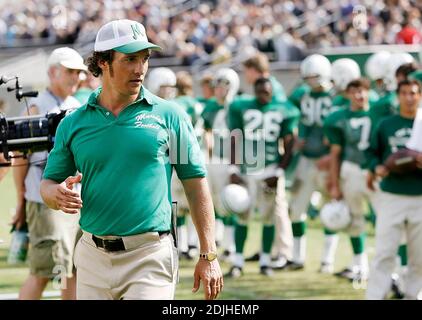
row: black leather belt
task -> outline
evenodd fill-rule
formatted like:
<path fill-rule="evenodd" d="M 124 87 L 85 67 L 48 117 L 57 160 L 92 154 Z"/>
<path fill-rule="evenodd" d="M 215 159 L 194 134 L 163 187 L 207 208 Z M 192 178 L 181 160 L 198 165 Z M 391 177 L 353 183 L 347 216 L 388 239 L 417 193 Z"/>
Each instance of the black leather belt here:
<path fill-rule="evenodd" d="M 123 238 L 109 239 L 104 239 L 97 237 L 94 235 L 92 235 L 92 239 L 97 247 L 98 248 L 102 248 L 106 251 L 111 252 L 123 251 L 126 250 L 124 243 Z M 168 235 L 171 231 L 159 231 L 158 233 L 160 237 L 164 235 Z"/>

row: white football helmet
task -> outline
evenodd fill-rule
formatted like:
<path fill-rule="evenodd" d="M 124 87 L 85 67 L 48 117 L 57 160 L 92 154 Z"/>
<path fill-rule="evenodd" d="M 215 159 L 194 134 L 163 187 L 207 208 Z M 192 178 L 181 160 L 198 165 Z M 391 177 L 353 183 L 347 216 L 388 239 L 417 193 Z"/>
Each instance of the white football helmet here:
<path fill-rule="evenodd" d="M 221 81 L 225 81 L 229 84 L 229 89 L 225 100 L 227 104 L 230 104 L 233 99 L 238 92 L 240 84 L 240 80 L 238 74 L 233 69 L 229 68 L 220 68 L 222 69 L 218 69 L 213 80 L 215 85 L 217 82 Z"/>
<path fill-rule="evenodd" d="M 311 87 L 315 88 L 321 86 L 327 89 L 331 88 L 331 64 L 327 58 L 319 54 L 314 54 L 305 58 L 302 62 L 300 66 L 301 77 L 306 80 L 308 78 L 317 78 L 312 80 L 308 82 Z"/>
<path fill-rule="evenodd" d="M 247 188 L 243 186 L 236 184 L 227 184 L 221 192 L 221 200 L 223 212 L 221 213 L 225 216 L 232 214 L 234 214 L 241 217 L 247 214 L 250 208 L 251 204 L 251 198 Z"/>
<path fill-rule="evenodd" d="M 176 83 L 176 76 L 174 72 L 170 69 L 165 67 L 160 67 L 152 70 L 149 74 L 146 82 L 146 86 L 152 93 L 161 97 L 165 99 L 173 99 L 176 93 L 176 91 L 174 88 L 174 94 L 169 92 L 164 94 L 160 93 L 160 87 L 175 87 Z M 173 94 L 174 96 L 169 96 Z"/>
<path fill-rule="evenodd" d="M 321 221 L 326 228 L 333 231 L 338 231 L 342 230 L 346 228 L 350 225 L 351 221 L 351 216 L 349 208 L 346 203 L 342 200 L 338 201 L 332 201 L 324 205 L 320 211 L 320 215 Z"/>
<path fill-rule="evenodd" d="M 368 59 L 365 64 L 365 72 L 368 77 L 373 81 L 379 80 L 380 79 L 384 79 L 387 64 L 391 56 L 391 53 L 387 51 L 379 51 L 379 52 L 372 54 Z"/>
<path fill-rule="evenodd" d="M 361 77 L 361 74 L 359 66 L 354 60 L 347 58 L 340 58 L 342 59 L 335 60 L 332 64 L 332 78 L 336 89 L 341 91 L 345 90 L 348 84 L 352 81 L 357 79 Z"/>
<path fill-rule="evenodd" d="M 387 90 L 392 91 L 396 90 L 397 86 L 396 76 L 395 74 L 398 68 L 404 64 L 415 62 L 415 59 L 408 53 L 403 53 L 405 52 L 401 53 L 395 53 L 391 55 L 387 63 L 386 68 L 384 79 L 383 79 Z"/>

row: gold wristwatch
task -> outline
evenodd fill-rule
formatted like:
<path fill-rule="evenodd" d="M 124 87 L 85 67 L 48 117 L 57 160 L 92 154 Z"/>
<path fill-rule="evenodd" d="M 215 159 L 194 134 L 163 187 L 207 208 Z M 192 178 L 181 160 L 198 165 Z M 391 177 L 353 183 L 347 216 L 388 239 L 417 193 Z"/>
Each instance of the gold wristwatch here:
<path fill-rule="evenodd" d="M 200 258 L 211 262 L 212 261 L 216 259 L 217 257 L 217 253 L 215 252 L 210 252 L 206 253 L 201 253 L 199 254 Z"/>

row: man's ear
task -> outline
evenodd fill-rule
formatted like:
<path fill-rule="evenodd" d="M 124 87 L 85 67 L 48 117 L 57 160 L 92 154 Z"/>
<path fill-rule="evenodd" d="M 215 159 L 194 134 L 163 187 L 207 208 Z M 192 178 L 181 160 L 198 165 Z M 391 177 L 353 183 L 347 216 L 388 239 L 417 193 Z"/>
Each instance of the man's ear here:
<path fill-rule="evenodd" d="M 59 74 L 59 68 L 56 66 L 51 66 L 48 71 L 49 76 L 52 78 L 57 78 Z"/>
<path fill-rule="evenodd" d="M 99 60 L 98 63 L 98 67 L 102 69 L 101 70 L 103 71 L 104 74 L 105 69 L 106 71 L 108 67 L 108 63 L 104 60 Z"/>

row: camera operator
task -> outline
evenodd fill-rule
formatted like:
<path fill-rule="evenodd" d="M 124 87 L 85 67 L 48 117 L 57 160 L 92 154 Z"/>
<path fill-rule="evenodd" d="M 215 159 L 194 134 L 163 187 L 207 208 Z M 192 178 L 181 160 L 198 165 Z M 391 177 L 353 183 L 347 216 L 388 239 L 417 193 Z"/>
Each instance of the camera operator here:
<path fill-rule="evenodd" d="M 12 160 L 13 172 L 17 195 L 17 202 L 16 213 L 12 222 L 18 230 L 26 221 L 28 225 L 30 240 L 29 262 L 30 274 L 20 290 L 19 299 L 40 299 L 45 288 L 49 281 L 60 276 L 62 299 L 75 299 L 76 285 L 73 263 L 73 254 L 78 228 L 79 215 L 67 215 L 60 211 L 52 210 L 44 204 L 40 194 L 40 184 L 48 153 L 44 151 L 31 154 L 27 159 L 20 158 Z M 79 53 L 73 49 L 67 47 L 63 47 L 54 50 L 48 58 L 48 68 L 49 86 L 35 98 L 29 101 L 29 115 L 43 114 L 80 107 L 80 103 L 72 96 L 76 91 L 80 80 L 80 72 L 88 69 Z"/>

